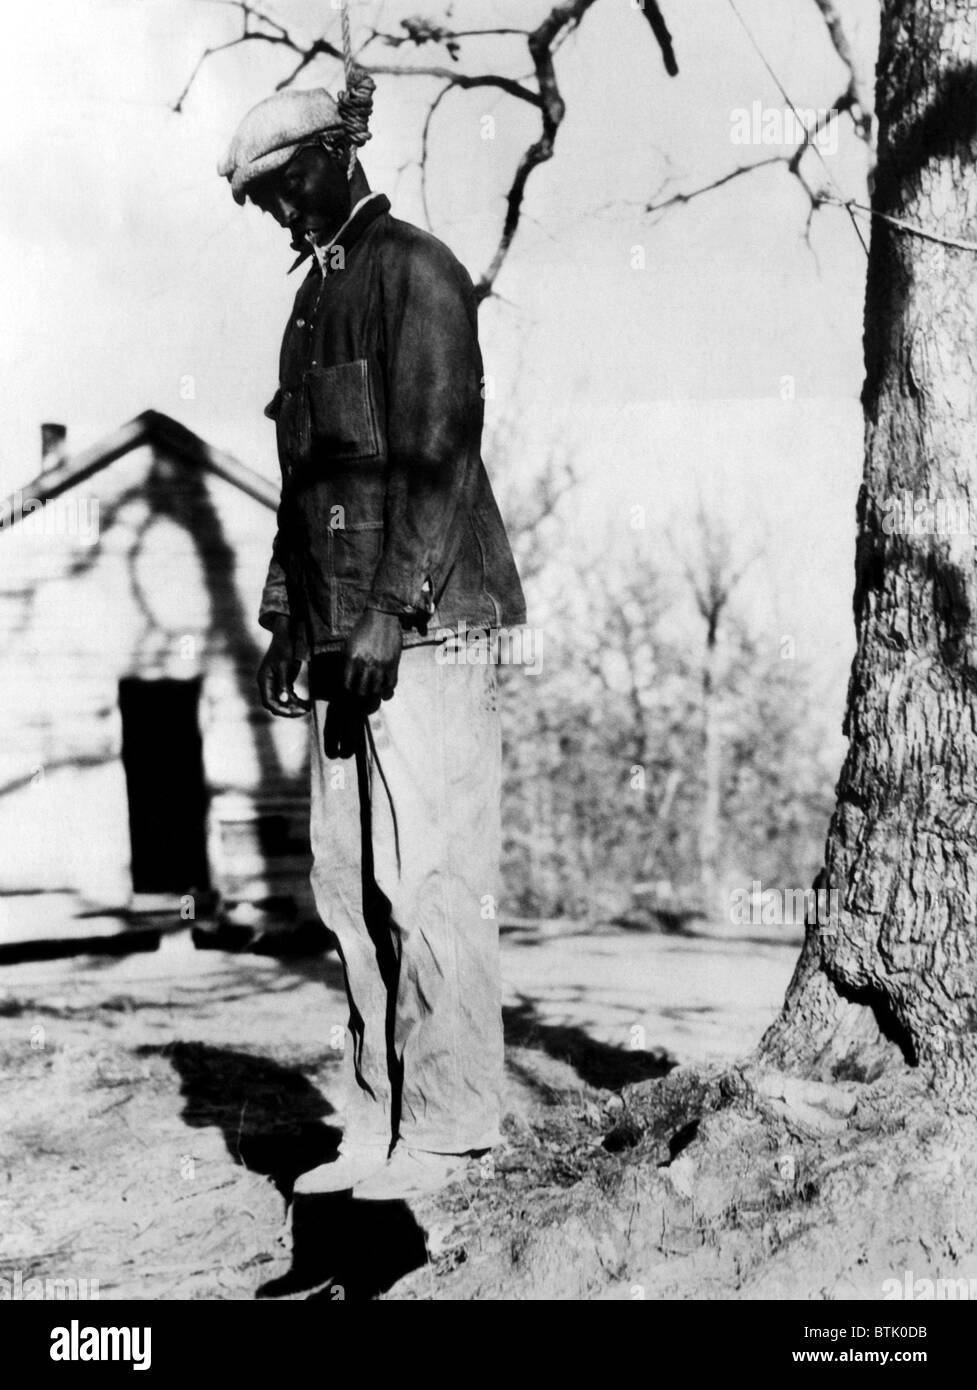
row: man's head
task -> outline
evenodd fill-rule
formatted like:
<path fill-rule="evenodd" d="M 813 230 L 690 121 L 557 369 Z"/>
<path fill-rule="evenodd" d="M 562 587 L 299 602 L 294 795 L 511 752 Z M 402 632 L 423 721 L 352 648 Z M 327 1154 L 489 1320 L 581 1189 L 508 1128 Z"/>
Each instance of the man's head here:
<path fill-rule="evenodd" d="M 348 89 L 335 100 L 324 89 L 279 91 L 250 110 L 239 125 L 218 172 L 229 180 L 235 200 L 243 205 L 247 197 L 289 227 L 296 239 L 313 232 L 316 240 L 333 235 L 349 212 L 359 167 L 352 152 L 369 138 L 368 125 L 374 82 L 362 69 L 353 68 Z"/>
<path fill-rule="evenodd" d="M 246 195 L 258 207 L 272 216 L 292 233 L 293 243 L 298 244 L 304 237 L 320 243 L 330 241 L 349 215 L 352 203 L 348 155 L 338 157 L 319 144 L 301 146 L 283 167 L 247 184 Z"/>

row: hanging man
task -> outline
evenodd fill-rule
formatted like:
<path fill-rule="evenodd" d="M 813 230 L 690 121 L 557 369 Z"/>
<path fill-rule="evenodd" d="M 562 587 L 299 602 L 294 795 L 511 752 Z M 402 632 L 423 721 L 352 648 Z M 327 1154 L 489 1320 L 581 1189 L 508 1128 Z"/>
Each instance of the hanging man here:
<path fill-rule="evenodd" d="M 474 291 L 466 271 L 442 242 L 391 215 L 388 198 L 370 190 L 355 151 L 368 137 L 373 81 L 359 68 L 347 68 L 347 91 L 334 101 L 325 90 L 283 91 L 258 104 L 242 121 L 220 170 L 239 204 L 248 198 L 292 233 L 293 247 L 311 259 L 280 348 L 280 387 L 266 411 L 276 422 L 283 485 L 277 530 L 259 620 L 273 635 L 257 681 L 264 708 L 285 719 L 311 715 L 312 880 L 318 911 L 337 939 L 349 1003 L 346 1123 L 338 1157 L 298 1179 L 296 1193 L 352 1190 L 358 1199 L 391 1200 L 437 1189 L 500 1138 L 502 1040 L 496 908 L 500 849 L 500 737 L 494 664 L 456 659 L 459 635 L 524 623 L 524 600 L 504 527 L 480 455 L 483 403 Z M 309 662 L 309 702 L 298 697 L 293 685 L 303 659 Z"/>

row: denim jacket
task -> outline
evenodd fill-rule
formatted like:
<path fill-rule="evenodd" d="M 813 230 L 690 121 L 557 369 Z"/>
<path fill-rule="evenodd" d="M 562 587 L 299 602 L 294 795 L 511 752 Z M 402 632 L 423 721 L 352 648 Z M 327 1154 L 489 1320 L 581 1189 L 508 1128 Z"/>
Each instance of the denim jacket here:
<path fill-rule="evenodd" d="M 445 245 L 426 233 L 391 216 L 389 200 L 377 193 L 360 204 L 325 257 L 325 275 L 316 260 L 299 289 L 280 351 L 280 387 L 265 413 L 276 421 L 282 488 L 277 534 L 260 610 L 261 625 L 272 628 L 276 614 L 290 615 L 298 655 L 336 649 L 368 606 L 400 617 L 408 646 L 438 628 L 515 626 L 525 621 L 525 602 L 507 536 L 479 450 L 483 419 L 482 374 L 473 288 L 468 274 Z"/>

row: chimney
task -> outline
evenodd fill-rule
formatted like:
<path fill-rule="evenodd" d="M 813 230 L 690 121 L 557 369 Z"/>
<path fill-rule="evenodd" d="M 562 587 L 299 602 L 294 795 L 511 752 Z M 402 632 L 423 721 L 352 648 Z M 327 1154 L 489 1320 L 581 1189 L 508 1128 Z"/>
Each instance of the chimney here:
<path fill-rule="evenodd" d="M 41 424 L 41 453 L 42 471 L 49 471 L 59 466 L 64 460 L 66 456 L 67 427 L 61 423 L 46 422 Z"/>

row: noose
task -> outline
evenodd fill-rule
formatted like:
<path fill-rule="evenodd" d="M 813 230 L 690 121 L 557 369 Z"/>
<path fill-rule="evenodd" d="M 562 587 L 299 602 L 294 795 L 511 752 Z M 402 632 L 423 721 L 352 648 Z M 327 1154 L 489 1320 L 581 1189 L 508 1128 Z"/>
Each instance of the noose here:
<path fill-rule="evenodd" d="M 345 79 L 349 85 L 353 69 L 353 62 L 351 40 L 351 31 L 348 0 L 341 0 L 341 25 L 342 45 Z"/>
<path fill-rule="evenodd" d="M 371 76 L 355 62 L 353 58 L 348 0 L 340 0 L 341 33 L 345 81 L 346 87 L 337 97 L 337 103 L 350 146 L 347 174 L 348 180 L 352 178 L 357 156 L 357 150 L 370 138 L 369 121 L 372 112 L 375 84 Z"/>

